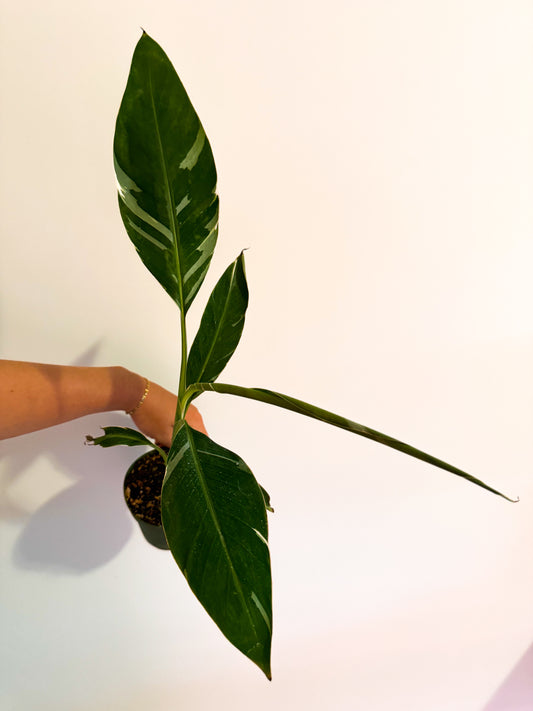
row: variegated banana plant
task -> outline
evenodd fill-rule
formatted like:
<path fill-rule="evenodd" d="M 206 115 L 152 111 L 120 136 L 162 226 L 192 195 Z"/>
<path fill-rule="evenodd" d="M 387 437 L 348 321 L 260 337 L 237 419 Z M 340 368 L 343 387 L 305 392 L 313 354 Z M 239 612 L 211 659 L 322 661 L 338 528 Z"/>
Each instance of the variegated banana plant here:
<path fill-rule="evenodd" d="M 118 115 L 114 143 L 114 162 L 118 185 L 119 208 L 127 232 L 144 264 L 174 301 L 180 311 L 181 337 L 181 358 L 177 410 L 172 444 L 167 459 L 161 500 L 163 529 L 172 553 L 195 595 L 229 641 L 259 666 L 269 679 L 272 626 L 271 579 L 267 519 L 268 497 L 242 458 L 186 425 L 185 415 L 191 401 L 205 391 L 236 395 L 281 407 L 328 423 L 393 448 L 466 479 L 500 496 L 508 497 L 461 470 L 397 440 L 335 414 L 282 394 L 263 389 L 217 383 L 217 379 L 238 345 L 243 328 L 248 297 L 243 253 L 230 264 L 212 291 L 192 345 L 189 350 L 186 315 L 207 273 L 218 236 L 218 204 L 215 163 L 207 136 L 175 70 L 160 46 L 144 32 L 134 52 L 129 77 Z M 124 445 L 157 445 L 130 428 L 109 427 L 103 436 L 89 439 L 103 446 Z"/>

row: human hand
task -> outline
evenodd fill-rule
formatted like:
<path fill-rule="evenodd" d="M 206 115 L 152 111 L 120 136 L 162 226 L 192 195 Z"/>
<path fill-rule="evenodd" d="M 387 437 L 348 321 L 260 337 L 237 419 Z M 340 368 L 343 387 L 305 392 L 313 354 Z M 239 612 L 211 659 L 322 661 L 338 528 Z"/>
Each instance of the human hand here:
<path fill-rule="evenodd" d="M 170 447 L 171 443 L 177 403 L 177 396 L 155 383 L 151 382 L 147 395 L 142 403 L 131 415 L 133 421 L 139 430 L 162 446 Z M 188 409 L 185 418 L 188 424 L 195 429 L 207 434 L 201 415 L 195 406 L 191 404 Z"/>
<path fill-rule="evenodd" d="M 193 428 L 207 435 L 207 432 L 201 415 L 197 408 L 194 405 L 190 404 L 187 411 L 185 419 L 188 424 Z"/>

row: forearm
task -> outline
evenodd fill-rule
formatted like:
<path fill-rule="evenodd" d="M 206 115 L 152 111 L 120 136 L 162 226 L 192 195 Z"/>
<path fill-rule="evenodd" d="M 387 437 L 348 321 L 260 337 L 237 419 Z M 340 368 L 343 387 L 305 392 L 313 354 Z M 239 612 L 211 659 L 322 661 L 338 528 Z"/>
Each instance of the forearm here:
<path fill-rule="evenodd" d="M 83 367 L 52 365 L 0 360 L 0 439 L 16 436 L 55 425 L 90 414 L 115 410 L 131 410 L 143 395 L 145 381 L 142 377 L 121 367 Z"/>

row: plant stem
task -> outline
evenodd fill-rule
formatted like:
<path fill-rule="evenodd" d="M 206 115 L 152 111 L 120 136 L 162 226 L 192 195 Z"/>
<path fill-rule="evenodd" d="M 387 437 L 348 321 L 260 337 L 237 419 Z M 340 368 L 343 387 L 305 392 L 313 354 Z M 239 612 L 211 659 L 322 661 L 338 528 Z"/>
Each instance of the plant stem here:
<path fill-rule="evenodd" d="M 186 318 L 183 307 L 180 310 L 181 349 L 181 360 L 178 393 L 178 400 L 174 424 L 174 434 L 176 434 L 178 422 L 183 419 L 184 419 L 188 404 L 188 400 L 185 396 L 186 388 L 187 358 L 187 343 L 186 322 Z"/>
<path fill-rule="evenodd" d="M 167 459 L 167 454 L 161 447 L 154 443 L 153 446 L 154 449 L 160 454 L 162 458 L 166 465 Z"/>

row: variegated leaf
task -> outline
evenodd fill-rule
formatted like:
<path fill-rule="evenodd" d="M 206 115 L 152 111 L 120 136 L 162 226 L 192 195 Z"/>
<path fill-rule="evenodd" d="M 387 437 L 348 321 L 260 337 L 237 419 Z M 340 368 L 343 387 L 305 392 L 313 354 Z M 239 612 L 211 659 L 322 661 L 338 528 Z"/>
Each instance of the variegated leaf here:
<path fill-rule="evenodd" d="M 183 422 L 175 437 L 169 453 L 161 500 L 163 528 L 171 551 L 194 593 L 228 640 L 259 666 L 270 679 L 270 654 L 272 626 L 271 578 L 267 518 L 264 495 L 249 468 L 239 456 L 220 446 Z"/>
<path fill-rule="evenodd" d="M 399 440 L 326 410 L 287 395 L 261 388 L 251 388 L 219 383 L 200 383 L 191 387 L 191 391 L 196 393 L 211 391 L 235 395 L 259 401 L 289 410 L 321 421 L 359 435 L 409 455 L 415 458 L 456 475 L 509 501 L 518 501 L 511 498 L 468 473 L 450 464 Z"/>
<path fill-rule="evenodd" d="M 157 43 L 144 33 L 136 46 L 125 91 L 117 118 L 114 141 L 114 158 L 119 194 L 119 206 L 124 225 L 143 262 L 185 314 L 205 277 L 216 244 L 218 224 L 218 199 L 216 195 L 216 170 L 210 146 L 203 128 L 179 78 L 165 53 Z"/>
<path fill-rule="evenodd" d="M 198 332 L 190 350 L 187 367 L 187 383 L 208 382 L 215 380 L 223 370 L 238 345 L 244 325 L 245 314 L 248 303 L 248 293 L 244 265 L 244 254 L 242 254 L 228 267 L 216 285 L 209 299 L 203 314 Z"/>
<path fill-rule="evenodd" d="M 154 443 L 137 430 L 125 427 L 110 426 L 102 428 L 105 434 L 98 437 L 86 436 L 86 444 L 92 444 L 104 447 L 110 447 L 119 445 L 134 446 L 149 446 L 154 447 Z"/>

